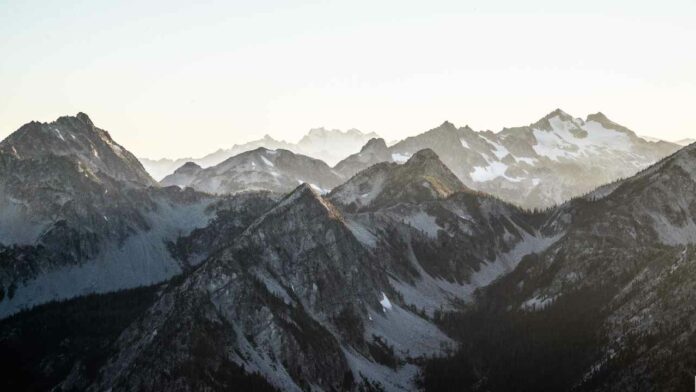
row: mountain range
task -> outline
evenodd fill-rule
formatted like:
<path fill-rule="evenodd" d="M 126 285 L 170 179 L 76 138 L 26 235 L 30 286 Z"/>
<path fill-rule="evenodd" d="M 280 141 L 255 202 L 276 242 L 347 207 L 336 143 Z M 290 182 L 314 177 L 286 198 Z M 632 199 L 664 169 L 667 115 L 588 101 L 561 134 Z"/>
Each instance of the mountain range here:
<path fill-rule="evenodd" d="M 573 117 L 560 110 L 556 110 L 529 126 L 507 128 L 497 133 L 475 131 L 467 126 L 459 128 L 448 122 L 419 135 L 407 138 L 389 146 L 380 138 L 370 139 L 360 150 L 348 155 L 333 167 L 334 175 L 341 181 L 325 181 L 321 189 L 327 189 L 347 180 L 360 171 L 380 162 L 402 163 L 419 150 L 431 148 L 468 188 L 496 195 L 502 199 L 526 208 L 547 208 L 584 194 L 603 184 L 631 176 L 642 169 L 679 149 L 679 145 L 662 141 L 650 141 L 638 136 L 632 131 L 610 120 L 601 113 L 589 115 L 585 120 Z M 250 171 L 239 169 L 229 173 L 234 182 L 258 183 L 258 176 L 268 177 L 265 189 L 286 192 L 313 171 L 298 161 L 294 166 L 303 168 L 301 174 L 292 174 L 281 179 L 275 167 L 261 164 Z M 323 145 L 340 145 L 347 144 L 335 136 L 343 134 L 329 131 L 313 132 L 303 139 L 304 146 L 317 146 L 323 143 L 304 141 L 312 139 L 324 140 Z M 182 166 L 181 173 L 177 171 L 163 180 L 163 184 L 185 186 L 192 185 L 185 179 L 191 176 L 188 166 Z M 238 188 L 194 186 L 197 190 L 222 193 L 237 190 Z M 315 166 L 317 175 L 323 178 L 330 176 L 326 167 Z M 198 178 L 192 183 L 197 184 L 208 181 L 211 171 L 198 173 L 204 178 Z M 217 173 L 228 171 L 219 167 L 213 170 Z M 275 147 L 266 146 L 270 151 Z"/>
<path fill-rule="evenodd" d="M 416 152 L 424 148 L 431 148 L 465 185 L 473 189 L 496 195 L 505 200 L 527 208 L 547 208 L 588 192 L 605 183 L 630 176 L 678 149 L 678 145 L 662 141 L 656 142 L 646 141 L 630 130 L 610 120 L 601 113 L 590 115 L 585 119 L 574 118 L 561 110 L 556 110 L 529 126 L 506 128 L 499 132 L 476 132 L 467 126 L 459 128 L 448 122 L 417 136 L 407 138 L 387 148 L 384 143 L 373 143 L 363 151 L 347 158 L 336 166 L 345 177 L 385 159 L 395 162 L 402 162 Z"/>
<path fill-rule="evenodd" d="M 599 113 L 581 121 L 557 110 L 534 124 L 493 134 L 447 124 L 390 146 L 376 137 L 335 166 L 283 149 L 255 148 L 206 169 L 189 162 L 158 185 L 134 157 L 82 113 L 50 123 L 28 123 L 0 143 L 0 284 L 0 314 L 7 319 L 0 321 L 0 378 L 8 390 L 31 388 L 63 390 L 416 390 L 678 390 L 692 386 L 696 362 L 691 346 L 696 340 L 693 276 L 696 255 L 696 144 L 677 150 L 672 144 L 647 142 Z M 113 291 L 119 292 L 43 305 L 17 314 L 20 310 L 53 300 Z M 555 204 L 559 205 L 536 210 L 524 207 Z M 521 206 L 508 202 L 516 194 Z"/>
<path fill-rule="evenodd" d="M 159 180 L 172 173 L 187 162 L 192 162 L 204 168 L 214 166 L 233 156 L 262 147 L 268 149 L 285 149 L 296 153 L 310 156 L 322 160 L 328 164 L 333 165 L 348 155 L 356 151 L 371 138 L 378 137 L 375 133 L 364 133 L 356 129 L 351 129 L 344 131 L 333 129 L 327 129 L 323 128 L 313 128 L 296 143 L 275 140 L 271 136 L 267 135 L 260 139 L 234 146 L 228 149 L 220 149 L 212 153 L 199 158 L 189 158 L 171 159 L 165 158 L 156 160 L 144 158 L 140 159 L 147 171 L 155 178 Z"/>
<path fill-rule="evenodd" d="M 215 166 L 204 169 L 192 162 L 187 163 L 170 175 L 164 178 L 160 183 L 165 186 L 191 187 L 199 191 L 216 194 L 230 194 L 250 190 L 266 190 L 284 193 L 288 192 L 304 182 L 309 183 L 321 192 L 326 193 L 341 182 L 341 178 L 323 161 L 282 149 L 271 150 L 261 147 L 254 150 L 236 155 Z"/>

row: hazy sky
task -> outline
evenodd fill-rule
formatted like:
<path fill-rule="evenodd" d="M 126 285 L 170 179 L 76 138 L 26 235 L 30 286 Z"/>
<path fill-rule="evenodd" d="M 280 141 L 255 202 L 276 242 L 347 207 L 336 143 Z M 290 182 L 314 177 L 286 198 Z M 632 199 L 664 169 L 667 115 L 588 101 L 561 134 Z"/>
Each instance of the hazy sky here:
<path fill-rule="evenodd" d="M 139 156 L 160 157 L 196 156 L 267 134 L 294 142 L 311 127 L 352 128 L 376 132 L 388 139 L 399 139 L 431 128 L 446 120 L 481 130 L 528 124 L 559 106 L 576 117 L 599 111 L 639 133 L 671 140 L 696 136 L 696 0 L 635 1 L 376 1 L 197 1 L 104 1 L 0 1 L 0 137 L 4 137 L 29 120 L 50 121 L 63 114 L 88 113 L 97 125 L 110 131 L 114 138 Z"/>

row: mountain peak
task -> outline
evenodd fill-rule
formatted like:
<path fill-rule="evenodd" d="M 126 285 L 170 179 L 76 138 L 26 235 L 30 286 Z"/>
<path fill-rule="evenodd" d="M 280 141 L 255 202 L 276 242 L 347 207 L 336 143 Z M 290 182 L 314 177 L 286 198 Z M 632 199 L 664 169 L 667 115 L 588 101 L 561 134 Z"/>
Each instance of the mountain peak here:
<path fill-rule="evenodd" d="M 417 203 L 445 198 L 458 191 L 463 191 L 467 189 L 463 184 L 439 158 L 433 150 L 427 148 L 418 151 L 403 165 L 383 162 L 372 166 L 358 173 L 345 183 L 334 189 L 329 196 L 330 200 L 346 207 L 350 210 L 360 210 L 366 208 L 375 208 L 402 203 Z"/>
<path fill-rule="evenodd" d="M 87 114 L 83 112 L 79 112 L 78 114 L 77 112 L 76 118 L 85 124 L 89 126 L 94 127 L 94 124 L 90 118 Z"/>
<path fill-rule="evenodd" d="M 428 161 L 439 161 L 439 157 L 433 150 L 429 148 L 425 148 L 416 152 L 413 156 L 409 158 L 406 164 L 411 164 L 411 165 L 420 163 Z"/>
<path fill-rule="evenodd" d="M 325 211 L 332 218 L 340 219 L 341 215 L 339 211 L 333 205 L 323 198 L 311 184 L 306 183 L 302 183 L 278 202 L 278 204 L 265 215 L 271 216 L 275 215 L 290 208 L 301 208 L 305 210 L 320 211 Z M 312 219 L 317 214 L 301 214 Z M 265 219 L 262 216 L 256 226 Z"/>
<path fill-rule="evenodd" d="M 586 117 L 586 123 L 591 121 L 596 122 L 600 124 L 605 128 L 614 130 L 620 132 L 635 136 L 635 133 L 626 127 L 619 124 L 609 119 L 606 115 L 601 112 L 596 112 L 598 113 L 591 114 Z"/>
<path fill-rule="evenodd" d="M 175 171 L 175 173 L 191 173 L 196 172 L 202 170 L 202 167 L 194 162 L 188 161 L 190 162 L 187 162 Z"/>
<path fill-rule="evenodd" d="M 573 118 L 571 115 L 559 108 L 557 108 L 551 112 L 541 119 L 544 120 L 549 120 L 556 117 L 560 118 L 561 120 L 568 121 L 572 120 Z"/>
<path fill-rule="evenodd" d="M 455 130 L 457 129 L 455 125 L 447 120 L 445 120 L 438 128 L 450 130 Z"/>
<path fill-rule="evenodd" d="M 605 114 L 601 112 L 598 112 L 593 114 L 589 114 L 587 117 L 587 121 L 596 121 L 601 123 L 602 122 L 606 122 L 611 121 Z"/>
<path fill-rule="evenodd" d="M 382 151 L 387 149 L 388 148 L 386 143 L 384 139 L 380 138 L 372 138 L 362 147 L 360 152 L 373 151 Z"/>
<path fill-rule="evenodd" d="M 573 121 L 573 117 L 564 111 L 559 108 L 557 108 L 536 122 L 530 125 L 532 128 L 546 130 L 551 130 L 552 128 L 550 121 L 555 118 L 559 118 L 562 121 Z"/>

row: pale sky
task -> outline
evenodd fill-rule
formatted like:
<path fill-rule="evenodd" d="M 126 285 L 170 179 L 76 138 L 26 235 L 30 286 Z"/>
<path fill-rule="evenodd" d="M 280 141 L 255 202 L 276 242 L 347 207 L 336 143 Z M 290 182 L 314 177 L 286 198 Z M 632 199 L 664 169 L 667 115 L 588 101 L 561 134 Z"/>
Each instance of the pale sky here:
<path fill-rule="evenodd" d="M 351 128 L 377 132 L 388 140 L 399 139 L 433 128 L 445 120 L 482 130 L 529 124 L 557 107 L 581 118 L 598 110 L 640 134 L 672 140 L 696 136 L 696 0 L 635 1 L 376 1 L 202 1 L 192 6 L 193 1 L 16 1 L 0 0 L 0 139 L 30 120 L 51 121 L 59 116 L 84 111 L 119 142 L 140 157 L 195 157 L 267 134 L 294 142 L 312 127 Z"/>

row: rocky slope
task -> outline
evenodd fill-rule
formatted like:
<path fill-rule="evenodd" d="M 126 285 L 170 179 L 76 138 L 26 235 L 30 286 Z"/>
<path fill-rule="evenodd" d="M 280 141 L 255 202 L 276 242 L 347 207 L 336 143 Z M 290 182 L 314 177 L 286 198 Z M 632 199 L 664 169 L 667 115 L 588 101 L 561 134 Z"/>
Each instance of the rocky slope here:
<path fill-rule="evenodd" d="M 696 364 L 690 345 L 696 338 L 696 330 L 690 327 L 696 319 L 696 309 L 692 306 L 696 235 L 696 147 L 689 146 L 631 178 L 602 187 L 586 196 L 572 200 L 555 210 L 541 231 L 547 234 L 562 233 L 562 237 L 546 250 L 524 260 L 514 271 L 479 293 L 478 311 L 448 321 L 449 328 L 465 329 L 483 325 L 480 320 L 508 325 L 505 336 L 514 336 L 532 323 L 535 331 L 546 331 L 546 336 L 536 335 L 536 339 L 546 339 L 556 331 L 573 331 L 560 334 L 555 352 L 548 349 L 552 343 L 535 347 L 533 339 L 524 338 L 503 350 L 496 348 L 487 353 L 478 352 L 473 346 L 486 346 L 504 338 L 494 332 L 469 343 L 453 360 L 471 383 L 481 383 L 484 389 L 503 390 L 512 386 L 529 385 L 528 380 L 536 380 L 535 388 L 595 390 L 680 390 L 691 387 Z M 517 355 L 528 356 L 529 372 L 516 374 L 509 368 L 500 370 L 486 363 L 510 360 L 505 352 L 514 352 L 518 346 Z M 583 345 L 572 350 L 576 361 L 563 360 L 564 368 L 552 365 L 563 348 L 579 342 Z M 450 367 L 444 363 L 431 367 L 431 386 L 436 387 L 439 369 Z M 564 374 L 558 384 L 543 384 L 544 374 Z M 581 330 L 574 327 L 566 321 L 583 326 Z M 491 372 L 485 381 L 479 375 Z M 473 376 L 472 369 L 477 368 L 478 376 Z M 507 385 L 494 380 L 507 380 Z"/>
<path fill-rule="evenodd" d="M 680 146 L 666 142 L 650 142 L 639 137 L 630 130 L 610 120 L 601 113 L 590 115 L 584 120 L 573 117 L 560 110 L 556 110 L 535 123 L 528 126 L 504 129 L 496 134 L 489 131 L 477 132 L 468 127 L 458 128 L 448 122 L 417 136 L 407 138 L 389 147 L 390 161 L 402 163 L 417 151 L 426 148 L 431 148 L 467 187 L 492 194 L 526 208 L 546 208 L 583 194 L 605 183 L 630 176 L 677 150 Z M 349 157 L 339 164 L 344 175 L 348 176 L 377 162 L 372 153 Z"/>
<path fill-rule="evenodd" d="M 214 374 L 231 362 L 247 371 L 263 375 L 272 385 L 284 390 L 298 390 L 311 386 L 325 390 L 379 386 L 387 390 L 412 390 L 422 356 L 440 353 L 453 342 L 433 324 L 432 315 L 439 309 L 453 309 L 470 300 L 474 290 L 513 268 L 520 256 L 549 246 L 557 238 L 544 236 L 537 228 L 543 217 L 529 214 L 496 199 L 468 191 L 431 151 L 427 150 L 414 155 L 405 165 L 387 164 L 383 171 L 385 197 L 398 187 L 405 189 L 390 203 L 371 203 L 368 208 L 349 212 L 343 203 L 335 204 L 336 196 L 322 197 L 310 185 L 302 184 L 240 233 L 232 224 L 233 241 L 217 242 L 221 246 L 187 278 L 172 285 L 142 318 L 130 326 L 119 338 L 117 354 L 111 357 L 90 389 L 148 389 L 165 386 L 185 389 L 208 388 L 217 389 L 214 379 L 190 377 L 191 363 L 199 374 Z M 182 239 L 185 249 L 225 229 L 221 220 Z M 63 387 L 80 386 L 84 380 L 78 367 Z M 437 185 L 436 190 L 429 189 L 425 184 Z"/>
<path fill-rule="evenodd" d="M 197 227 L 205 225 L 215 212 L 206 208 L 215 200 L 210 196 L 172 188 L 158 188 L 133 155 L 112 140 L 107 132 L 95 127 L 87 115 L 81 113 L 74 117 L 62 117 L 51 123 L 32 122 L 22 127 L 0 143 L 0 294 L 0 316 L 5 316 L 26 307 L 52 300 L 90 293 L 114 290 L 162 281 L 182 271 L 182 266 L 169 253 L 166 243 Z"/>
<path fill-rule="evenodd" d="M 64 390 L 226 390 L 248 385 L 285 390 L 412 390 L 420 386 L 429 390 L 680 390 L 692 386 L 696 360 L 690 348 L 696 340 L 693 274 L 696 270 L 696 144 L 685 148 L 629 178 L 612 182 L 544 212 L 531 212 L 474 189 L 484 184 L 454 162 L 477 170 L 505 161 L 504 178 L 547 170 L 549 176 L 598 165 L 633 164 L 636 171 L 654 151 L 673 146 L 636 141 L 632 132 L 597 114 L 580 121 L 557 111 L 531 126 L 495 134 L 475 132 L 447 124 L 389 148 L 377 138 L 335 168 L 345 174 L 363 168 L 324 196 L 317 190 L 324 181 L 337 181 L 338 175 L 322 162 L 281 150 L 258 149 L 236 156 L 210 169 L 187 163 L 169 179 L 185 185 L 233 192 L 224 198 L 175 187 L 158 188 L 126 151 L 82 115 L 20 129 L 0 145 L 0 312 L 4 315 L 47 300 L 154 283 L 178 275 L 161 288 L 154 288 L 132 309 L 123 302 L 115 302 L 125 318 L 102 334 L 80 355 L 72 338 L 55 338 L 48 363 L 61 365 L 48 385 Z M 3 331 L 0 344 L 27 339 Z M 31 325 L 23 314 L 2 325 Z M 274 188 L 289 194 L 241 190 Z M 104 310 L 77 318 L 81 325 Z M 378 162 L 387 152 L 394 162 Z M 434 147 L 409 151 L 429 142 Z M 446 165 L 438 149 L 453 161 Z M 55 347 L 65 347 L 71 361 Z M 326 177 L 298 178 L 327 172 Z"/>
<path fill-rule="evenodd" d="M 164 186 L 177 185 L 181 187 L 191 187 L 199 191 L 215 194 L 228 194 L 248 190 L 266 190 L 284 193 L 290 191 L 302 183 L 308 183 L 324 194 L 341 182 L 341 177 L 322 161 L 281 149 L 277 150 L 271 150 L 264 148 L 257 149 L 234 156 L 215 166 L 202 169 L 194 163 L 187 163 L 171 175 L 164 178 L 160 183 Z"/>

